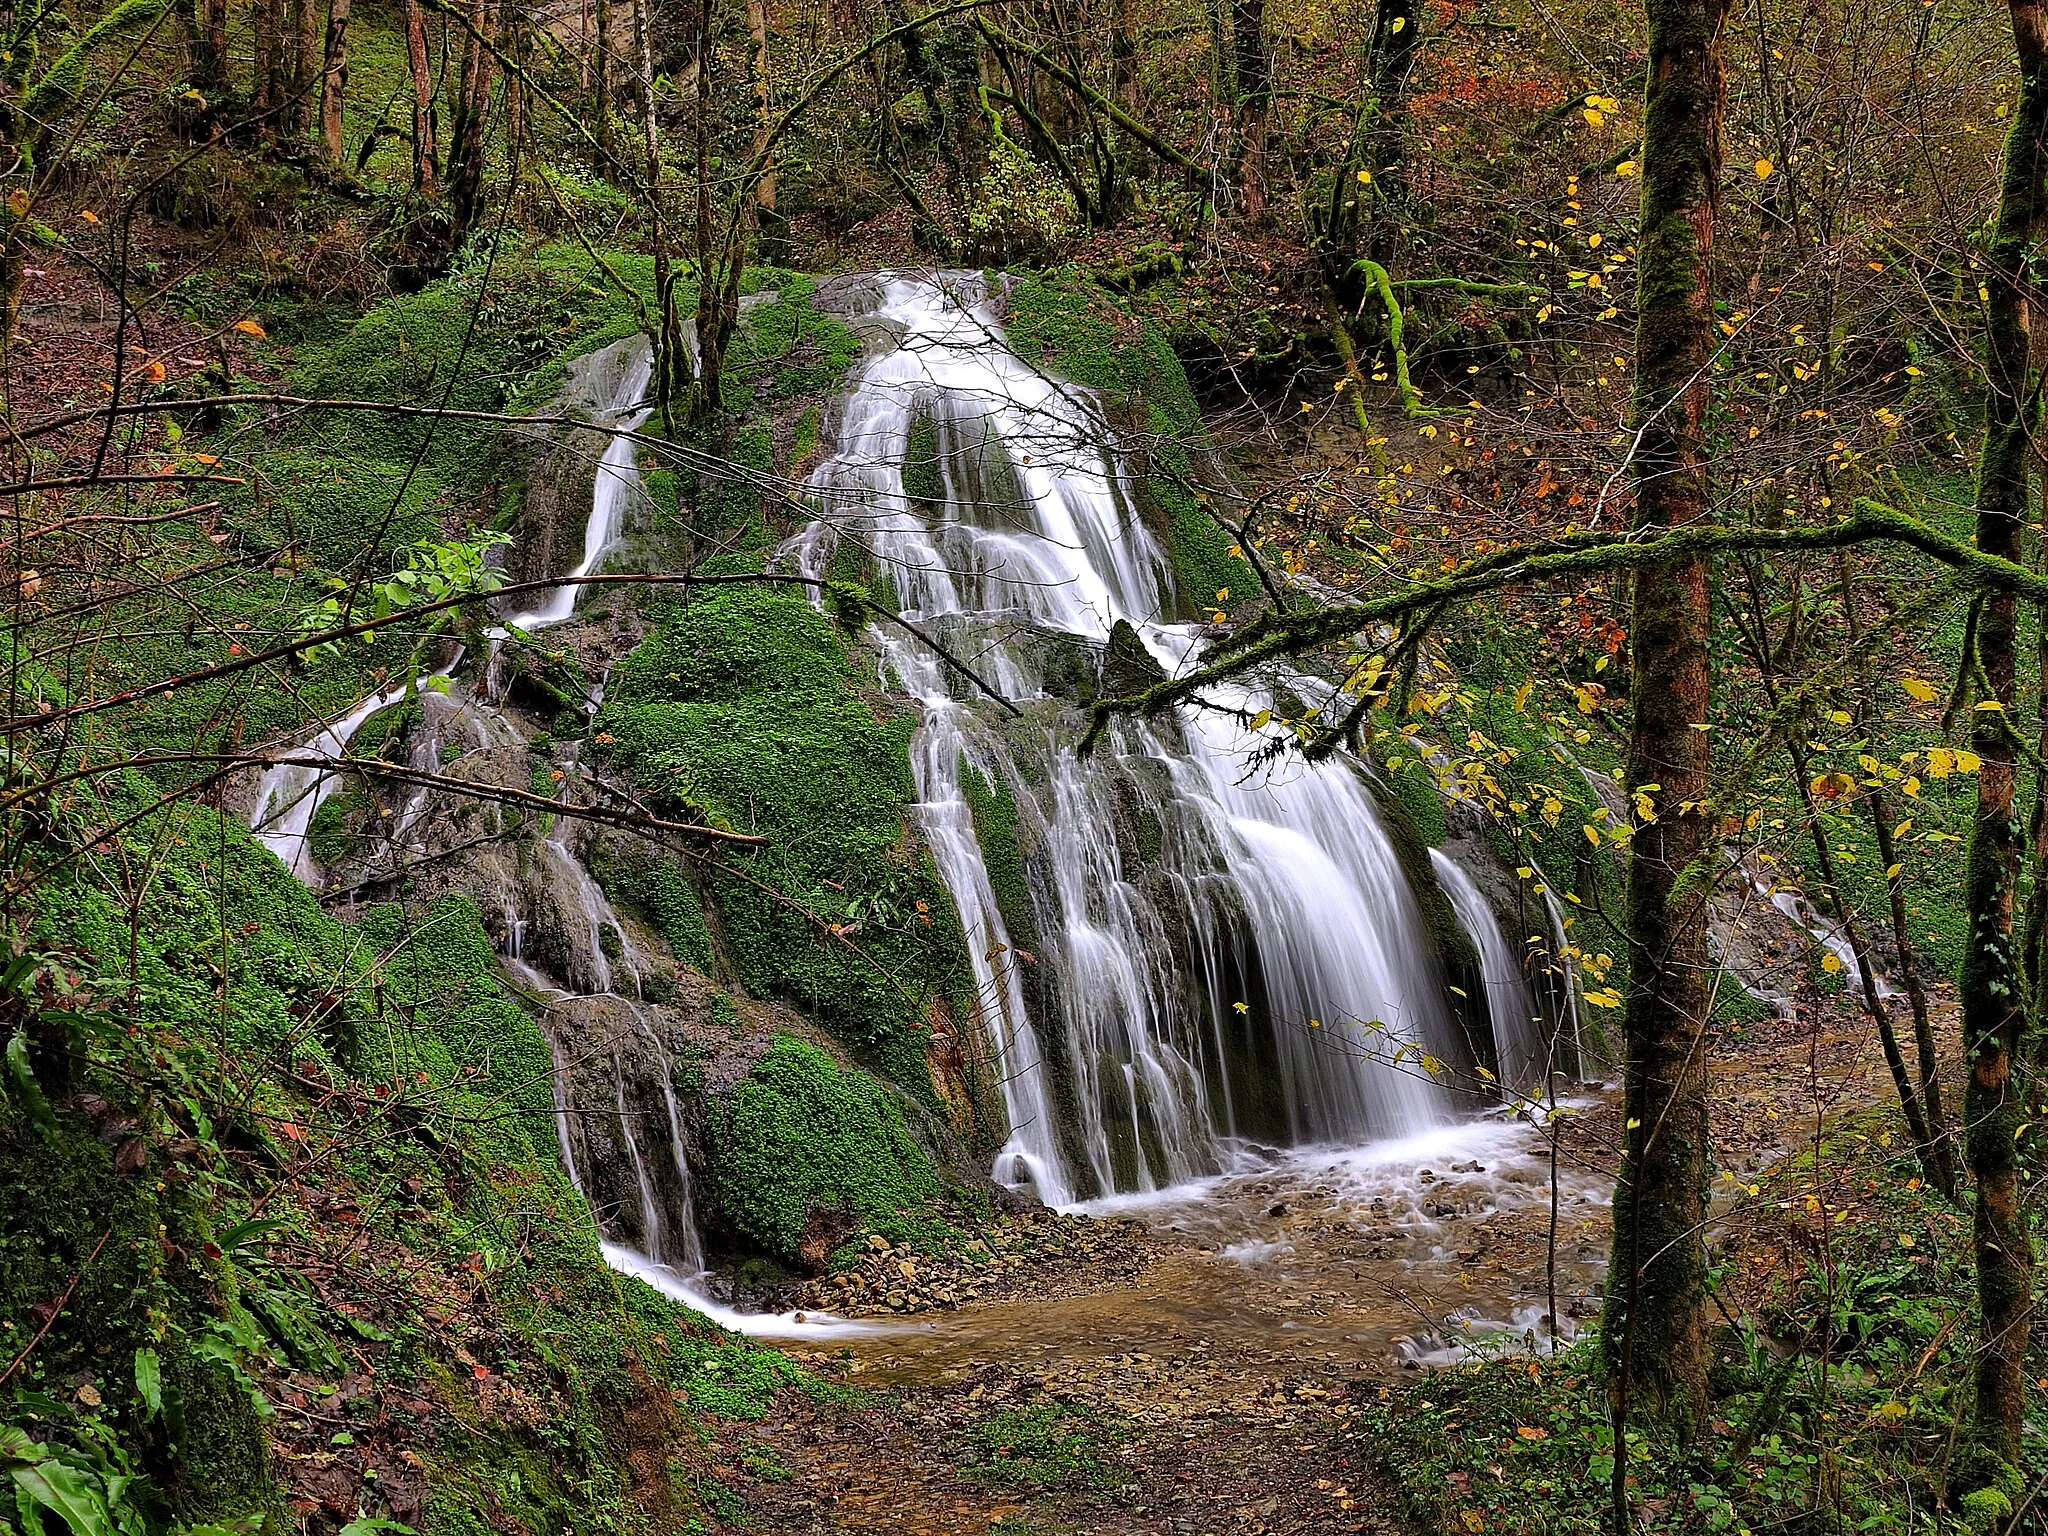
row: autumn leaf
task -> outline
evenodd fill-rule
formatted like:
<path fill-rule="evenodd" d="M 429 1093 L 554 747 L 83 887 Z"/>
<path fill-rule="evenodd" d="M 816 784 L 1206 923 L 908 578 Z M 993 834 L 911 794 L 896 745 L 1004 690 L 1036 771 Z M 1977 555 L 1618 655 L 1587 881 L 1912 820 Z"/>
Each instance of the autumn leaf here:
<path fill-rule="evenodd" d="M 1775 168 L 1771 160 L 1767 157 L 1760 157 L 1754 164 L 1754 172 L 1759 180 L 1768 180 Z"/>
<path fill-rule="evenodd" d="M 266 339 L 266 333 L 260 325 L 252 319 L 245 318 L 235 322 L 232 329 L 251 336 L 257 339 Z"/>
<path fill-rule="evenodd" d="M 1901 679 L 1901 685 L 1908 696 L 1917 702 L 1926 703 L 1938 699 L 1938 690 L 1923 680 L 1909 676 Z"/>

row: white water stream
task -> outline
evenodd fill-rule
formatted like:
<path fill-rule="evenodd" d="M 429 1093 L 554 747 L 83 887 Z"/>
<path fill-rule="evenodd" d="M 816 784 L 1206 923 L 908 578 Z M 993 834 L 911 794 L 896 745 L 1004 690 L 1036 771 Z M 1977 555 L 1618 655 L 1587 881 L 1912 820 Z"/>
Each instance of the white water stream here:
<path fill-rule="evenodd" d="M 1454 1026 L 1415 901 L 1356 764 L 1339 758 L 1312 765 L 1291 754 L 1257 767 L 1272 739 L 1245 724 L 1271 701 L 1250 688 L 1209 689 L 1214 711 L 1185 711 L 1161 725 L 1120 724 L 1087 763 L 1047 726 L 1004 726 L 930 650 L 880 628 L 886 678 L 919 699 L 927 715 L 913 758 L 927 834 L 968 938 L 1011 1131 L 994 1173 L 1054 1204 L 1183 1182 L 1228 1165 L 1246 1138 L 1340 1144 L 1418 1132 L 1450 1115 L 1449 1095 L 1420 1068 L 1421 1055 L 1457 1056 Z M 1035 371 L 1009 349 L 978 274 L 883 275 L 875 314 L 899 340 L 871 356 L 845 405 L 836 452 L 812 477 L 823 516 L 785 551 L 808 574 L 823 577 L 843 542 L 852 541 L 893 587 L 903 613 L 941 634 L 1011 700 L 1045 699 L 1048 641 L 1105 646 L 1120 621 L 1166 672 L 1188 666 L 1199 637 L 1176 617 L 1170 561 L 1138 516 L 1122 454 L 1093 392 Z M 1048 1005 L 1032 1016 L 1010 933 L 968 810 L 966 770 L 1030 804 L 1043 841 L 1031 894 Z M 1253 1123 L 1241 1059 L 1270 1058 L 1280 1101 Z M 1156 828 L 1157 852 L 1133 858 L 1132 801 L 1141 825 Z"/>
<path fill-rule="evenodd" d="M 1430 854 L 1433 866 L 1461 924 L 1478 949 L 1488 1017 L 1493 1036 L 1498 1077 L 1504 1086 L 1516 1092 L 1542 1098 L 1549 1069 L 1542 1028 L 1517 955 L 1508 943 L 1497 917 L 1468 873 L 1445 851 L 1432 847 Z"/>

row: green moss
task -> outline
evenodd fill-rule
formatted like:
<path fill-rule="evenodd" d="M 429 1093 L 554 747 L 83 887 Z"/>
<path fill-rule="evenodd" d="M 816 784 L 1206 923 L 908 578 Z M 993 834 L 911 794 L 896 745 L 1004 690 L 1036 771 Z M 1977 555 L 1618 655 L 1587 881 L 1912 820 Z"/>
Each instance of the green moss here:
<path fill-rule="evenodd" d="M 1018 832 L 1018 809 L 1006 783 L 993 784 L 979 770 L 969 767 L 961 773 L 962 791 L 970 809 L 976 836 L 1004 924 L 1014 945 L 1038 954 L 1040 948 Z"/>
<path fill-rule="evenodd" d="M 1442 795 L 1426 764 L 1409 757 L 1399 770 L 1384 772 L 1381 777 L 1381 784 L 1399 804 L 1407 820 L 1420 840 L 1429 847 L 1440 847 L 1447 834 L 1445 807 Z"/>
<path fill-rule="evenodd" d="M 658 605 L 649 637 L 615 669 L 600 728 L 614 739 L 608 750 L 657 800 L 698 802 L 730 825 L 767 836 L 765 848 L 729 855 L 707 881 L 740 983 L 758 996 L 783 998 L 808 1010 L 844 1041 L 916 1093 L 932 1095 L 924 1058 L 926 1012 L 935 998 L 957 992 L 966 964 L 949 900 L 908 820 L 915 794 L 907 752 L 916 721 L 908 714 L 880 718 L 860 694 L 854 662 L 831 623 L 802 599 L 777 590 L 730 587 L 685 605 Z"/>
<path fill-rule="evenodd" d="M 794 1261 L 814 1221 L 823 1215 L 844 1235 L 860 1224 L 906 1243 L 930 1228 L 930 1206 L 944 1191 L 931 1162 L 906 1125 L 903 1108 L 893 1094 L 858 1072 L 843 1069 L 816 1047 L 784 1035 L 729 1095 L 715 1126 L 715 1195 L 720 1213 L 738 1236 L 779 1259 Z"/>
<path fill-rule="evenodd" d="M 929 414 L 919 414 L 913 421 L 907 440 L 902 472 L 902 481 L 905 495 L 928 519 L 942 515 L 948 499 L 941 469 L 937 426 Z"/>
<path fill-rule="evenodd" d="M 1098 1413 L 1080 1405 L 1054 1402 L 1001 1411 L 973 1426 L 966 1437 L 973 1470 L 984 1480 L 1002 1486 L 1033 1488 L 1099 1486 L 1107 1480 L 1106 1445 L 1112 1428 Z"/>

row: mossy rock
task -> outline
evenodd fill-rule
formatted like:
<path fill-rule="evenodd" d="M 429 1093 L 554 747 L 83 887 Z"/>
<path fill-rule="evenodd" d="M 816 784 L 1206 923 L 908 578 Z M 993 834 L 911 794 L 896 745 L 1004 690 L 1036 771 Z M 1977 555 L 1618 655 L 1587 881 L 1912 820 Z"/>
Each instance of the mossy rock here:
<path fill-rule="evenodd" d="M 816 1045 L 782 1035 L 712 1113 L 716 1214 L 739 1240 L 783 1262 L 819 1273 L 846 1238 L 862 1228 L 912 1246 L 935 1230 L 932 1206 L 946 1191 L 932 1160 L 909 1128 L 901 1098 L 857 1069 L 840 1065 Z"/>

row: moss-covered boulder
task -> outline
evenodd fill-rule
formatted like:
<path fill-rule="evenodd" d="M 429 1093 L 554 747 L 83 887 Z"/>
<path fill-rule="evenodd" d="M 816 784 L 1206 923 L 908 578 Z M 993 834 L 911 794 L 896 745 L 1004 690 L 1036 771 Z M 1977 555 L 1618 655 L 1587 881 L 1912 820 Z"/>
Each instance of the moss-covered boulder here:
<path fill-rule="evenodd" d="M 897 1243 L 913 1243 L 932 1230 L 931 1207 L 946 1191 L 932 1160 L 906 1122 L 906 1110 L 898 1096 L 857 1070 L 845 1067 L 810 1042 L 781 1036 L 713 1114 L 716 1208 L 735 1234 L 765 1253 L 814 1273 L 822 1269 L 847 1236 L 860 1229 L 877 1231 Z"/>

